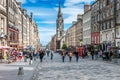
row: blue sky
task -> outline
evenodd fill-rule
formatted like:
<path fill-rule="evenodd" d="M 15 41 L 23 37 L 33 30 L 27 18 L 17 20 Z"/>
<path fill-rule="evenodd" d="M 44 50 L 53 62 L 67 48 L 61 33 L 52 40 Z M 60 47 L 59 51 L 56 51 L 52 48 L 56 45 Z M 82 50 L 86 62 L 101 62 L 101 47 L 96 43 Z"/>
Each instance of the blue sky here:
<path fill-rule="evenodd" d="M 66 30 L 71 26 L 72 22 L 72 21 L 76 21 L 77 15 L 78 14 L 83 14 L 84 9 L 82 8 L 84 8 L 84 4 L 91 4 L 96 0 L 18 0 L 16 1 L 20 1 L 24 4 L 22 4 L 22 8 L 23 8 L 27 9 L 27 13 L 30 14 L 30 12 L 33 12 L 35 22 L 38 24 L 40 39 L 41 44 L 45 45 L 50 41 L 52 36 L 56 33 L 56 22 L 58 10 L 58 4 L 60 1 L 62 9 L 62 10 L 64 21 L 64 29 Z"/>

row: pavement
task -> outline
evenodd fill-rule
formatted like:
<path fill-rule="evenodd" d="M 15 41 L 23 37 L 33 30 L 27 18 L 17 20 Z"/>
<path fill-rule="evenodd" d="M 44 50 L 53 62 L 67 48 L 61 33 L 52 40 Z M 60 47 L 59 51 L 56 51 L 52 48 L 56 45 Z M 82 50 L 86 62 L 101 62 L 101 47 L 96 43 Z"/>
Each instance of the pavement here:
<path fill-rule="evenodd" d="M 35 69 L 37 66 L 39 62 L 38 61 L 34 61 L 32 65 L 29 65 L 29 60 L 26 61 L 28 62 L 24 62 L 23 60 L 15 62 L 8 64 L 4 63 L 0 63 L 0 80 L 30 80 L 32 77 L 35 71 Z M 23 69 L 24 75 L 18 75 L 18 71 L 19 67 L 23 67 Z"/>
<path fill-rule="evenodd" d="M 65 57 L 65 61 L 63 64 L 61 57 L 61 56 L 56 53 L 55 52 L 53 59 L 54 60 L 50 60 L 50 57 L 45 56 L 43 62 L 41 63 L 38 61 L 40 60 L 34 61 L 32 65 L 29 65 L 29 59 L 27 62 L 21 61 L 10 63 L 11 64 L 0 63 L 0 80 L 120 80 L 120 70 L 119 65 L 107 63 L 101 60 L 91 60 L 91 58 L 85 59 L 80 58 L 78 63 L 75 61 L 75 57 L 72 58 L 72 62 L 69 62 L 69 60 L 68 56 Z M 19 77 L 18 72 L 19 67 L 23 67 L 24 71 L 24 75 Z"/>
<path fill-rule="evenodd" d="M 106 63 L 102 61 L 96 60 L 92 60 L 94 61 L 87 59 L 79 59 L 79 62 L 76 62 L 74 56 L 71 63 L 70 61 L 69 63 L 69 61 L 68 57 L 65 58 L 65 62 L 63 63 L 61 59 L 61 56 L 56 54 L 54 54 L 54 56 L 53 60 L 50 60 L 50 57 L 45 57 L 45 60 L 37 66 L 36 72 L 33 77 L 32 80 L 120 80 L 120 66 L 118 65 L 107 63 Z"/>

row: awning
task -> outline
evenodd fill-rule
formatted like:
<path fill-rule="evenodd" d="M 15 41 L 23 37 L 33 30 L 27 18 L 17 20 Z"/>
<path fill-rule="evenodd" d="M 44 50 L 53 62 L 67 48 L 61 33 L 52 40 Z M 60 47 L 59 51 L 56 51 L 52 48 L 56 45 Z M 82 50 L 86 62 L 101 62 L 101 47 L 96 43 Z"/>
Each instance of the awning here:
<path fill-rule="evenodd" d="M 0 46 L 0 49 L 9 49 L 13 47 L 5 46 Z"/>

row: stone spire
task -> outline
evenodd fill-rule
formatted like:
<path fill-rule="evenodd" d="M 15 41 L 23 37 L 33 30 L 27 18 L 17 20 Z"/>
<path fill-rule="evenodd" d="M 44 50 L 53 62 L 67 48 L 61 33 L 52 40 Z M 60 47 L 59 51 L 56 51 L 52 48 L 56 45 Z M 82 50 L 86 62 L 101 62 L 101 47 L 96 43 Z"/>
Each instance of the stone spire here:
<path fill-rule="evenodd" d="M 59 3 L 58 15 L 58 17 L 62 16 L 61 8 L 61 4 Z"/>
<path fill-rule="evenodd" d="M 64 22 L 61 9 L 61 4 L 59 2 L 58 13 L 58 14 L 56 22 L 56 38 L 57 42 L 56 40 L 57 44 L 57 49 L 60 49 L 61 44 L 61 40 L 64 34 Z"/>

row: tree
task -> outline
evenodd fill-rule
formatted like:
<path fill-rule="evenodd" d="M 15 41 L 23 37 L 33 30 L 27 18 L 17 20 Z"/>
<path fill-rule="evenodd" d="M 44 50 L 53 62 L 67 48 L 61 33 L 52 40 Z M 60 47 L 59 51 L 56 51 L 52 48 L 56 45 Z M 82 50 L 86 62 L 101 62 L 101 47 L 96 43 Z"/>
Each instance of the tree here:
<path fill-rule="evenodd" d="M 67 45 L 64 43 L 62 47 L 62 49 L 67 49 Z"/>

